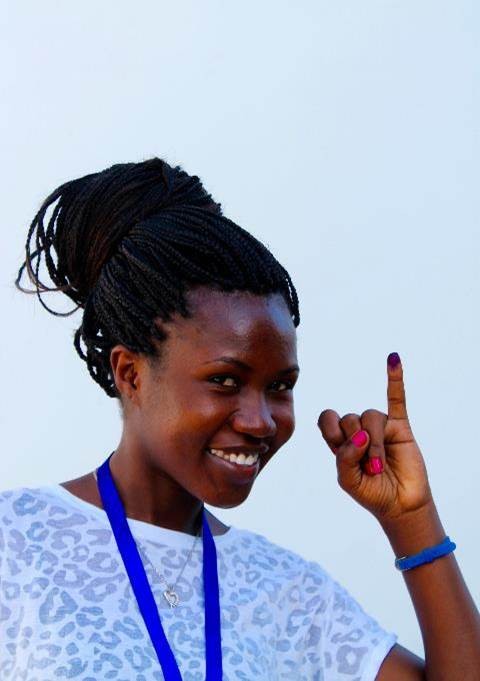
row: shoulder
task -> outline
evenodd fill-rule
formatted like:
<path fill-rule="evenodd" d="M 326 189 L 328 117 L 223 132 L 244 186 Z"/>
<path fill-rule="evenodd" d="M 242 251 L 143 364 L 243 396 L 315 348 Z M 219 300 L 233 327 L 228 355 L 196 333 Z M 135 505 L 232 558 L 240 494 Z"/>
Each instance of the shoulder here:
<path fill-rule="evenodd" d="M 368 630 L 374 642 L 377 634 L 382 636 L 385 632 L 376 619 L 367 612 L 362 603 L 319 562 L 309 560 L 297 553 L 283 546 L 273 542 L 264 536 L 250 531 L 236 529 L 236 548 L 249 569 L 258 568 L 262 571 L 263 575 L 284 583 L 288 588 L 289 601 L 304 605 L 308 611 L 313 612 L 327 625 L 328 632 L 333 636 L 347 626 L 359 625 Z"/>
<path fill-rule="evenodd" d="M 18 487 L 0 491 L 0 522 L 9 526 L 14 519 L 19 522 L 23 519 L 30 519 L 35 515 L 42 512 L 49 505 L 49 497 L 51 501 L 53 499 L 48 486 L 34 488 L 24 487 Z"/>
<path fill-rule="evenodd" d="M 289 586 L 291 591 L 301 586 L 303 595 L 309 595 L 314 591 L 323 591 L 330 590 L 333 582 L 331 577 L 321 564 L 307 559 L 298 553 L 286 547 L 271 540 L 265 536 L 249 530 L 233 528 L 235 535 L 234 550 L 241 559 L 240 563 L 246 566 L 250 571 L 256 570 L 266 577 L 284 582 Z"/>
<path fill-rule="evenodd" d="M 38 539 L 39 528 L 48 522 L 51 526 L 58 518 L 58 514 L 61 510 L 58 506 L 58 499 L 48 485 L 40 487 L 19 487 L 0 491 L 0 556 L 5 554 L 7 550 L 14 551 L 21 551 L 21 548 L 29 542 Z"/>
<path fill-rule="evenodd" d="M 39 538 L 39 532 L 46 521 L 47 516 L 46 511 L 49 505 L 49 501 L 44 488 L 36 488 L 18 487 L 0 491 L 0 584 L 8 577 L 9 581 L 21 572 L 27 570 L 33 561 L 34 556 L 31 547 L 32 540 Z"/>
<path fill-rule="evenodd" d="M 326 670 L 327 678 L 343 678 L 350 675 L 360 679 L 374 679 L 382 661 L 398 639 L 397 634 L 384 628 L 343 585 L 332 576 L 321 563 L 309 560 L 299 554 L 260 535 L 246 530 L 237 530 L 236 550 L 239 558 L 234 566 L 243 565 L 248 579 L 256 573 L 255 589 L 259 595 L 277 608 L 278 642 L 279 650 L 292 650 L 292 640 L 302 671 L 316 675 L 319 669 Z"/>
<path fill-rule="evenodd" d="M 14 520 L 20 522 L 25 518 L 30 517 L 34 514 L 44 509 L 47 503 L 44 498 L 43 488 L 36 488 L 19 487 L 0 491 L 0 526 L 10 526 Z"/>

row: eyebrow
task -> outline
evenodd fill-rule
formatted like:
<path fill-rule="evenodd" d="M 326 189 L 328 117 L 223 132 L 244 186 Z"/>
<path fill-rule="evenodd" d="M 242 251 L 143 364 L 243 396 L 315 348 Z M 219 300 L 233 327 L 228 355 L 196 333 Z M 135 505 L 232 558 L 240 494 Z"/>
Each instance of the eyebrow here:
<path fill-rule="evenodd" d="M 252 371 L 252 367 L 240 360 L 233 357 L 227 356 L 223 356 L 203 363 L 203 364 L 208 364 L 218 362 L 222 362 L 233 365 L 246 371 Z M 282 375 L 290 373 L 294 371 L 300 372 L 300 368 L 296 363 L 288 368 L 280 371 L 278 375 Z"/>

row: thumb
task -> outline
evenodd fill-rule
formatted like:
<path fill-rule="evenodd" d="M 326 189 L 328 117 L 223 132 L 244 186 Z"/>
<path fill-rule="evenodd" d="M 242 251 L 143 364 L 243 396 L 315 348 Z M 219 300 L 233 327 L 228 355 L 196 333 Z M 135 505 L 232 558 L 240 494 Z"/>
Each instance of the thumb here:
<path fill-rule="evenodd" d="M 361 462 L 367 452 L 369 444 L 369 435 L 367 431 L 363 430 L 359 430 L 348 439 L 337 449 L 336 460 L 338 475 L 338 482 L 343 489 L 355 489 L 360 483 L 362 477 Z"/>

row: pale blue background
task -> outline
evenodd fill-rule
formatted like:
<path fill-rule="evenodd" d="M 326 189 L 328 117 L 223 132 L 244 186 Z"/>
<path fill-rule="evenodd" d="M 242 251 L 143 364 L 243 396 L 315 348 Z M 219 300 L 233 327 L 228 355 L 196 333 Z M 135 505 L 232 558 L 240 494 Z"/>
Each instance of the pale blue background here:
<path fill-rule="evenodd" d="M 82 475 L 101 463 L 119 441 L 119 409 L 93 382 L 71 343 L 81 315 L 55 319 L 32 297 L 17 292 L 12 284 L 21 261 L 28 226 L 41 201 L 60 183 L 118 162 L 142 160 L 156 154 L 200 177 L 228 216 L 262 239 L 289 270 L 300 295 L 302 320 L 298 333 L 302 375 L 296 391 L 297 431 L 261 476 L 244 506 L 217 513 L 225 522 L 252 529 L 323 564 L 385 628 L 398 632 L 402 644 L 423 657 L 421 634 L 402 575 L 394 569 L 392 550 L 377 521 L 337 486 L 335 460 L 316 427 L 317 415 L 325 408 L 361 413 L 368 408 L 386 409 L 386 356 L 396 350 L 403 358 L 409 416 L 426 461 L 433 492 L 446 532 L 458 545 L 456 556 L 475 601 L 480 603 L 478 501 L 480 471 L 478 435 L 479 355 L 478 119 L 479 21 L 478 2 L 447 2 L 297 2 L 100 2 L 67 3 L 5 2 L 1 29 L 2 91 L 2 276 L 2 424 L 1 489 L 58 482 Z M 58 310 L 69 310 L 71 302 L 51 293 L 44 299 Z"/>

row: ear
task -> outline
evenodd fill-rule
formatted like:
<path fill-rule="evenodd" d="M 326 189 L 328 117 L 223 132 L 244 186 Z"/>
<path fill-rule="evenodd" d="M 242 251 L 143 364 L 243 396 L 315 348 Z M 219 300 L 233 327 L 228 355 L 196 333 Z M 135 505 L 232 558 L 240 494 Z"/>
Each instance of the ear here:
<path fill-rule="evenodd" d="M 143 364 L 141 356 L 137 353 L 131 351 L 121 344 L 113 346 L 110 352 L 110 362 L 115 383 L 117 389 L 120 393 L 124 402 L 132 402 L 138 405 L 139 399 L 139 390 L 141 383 Z"/>

